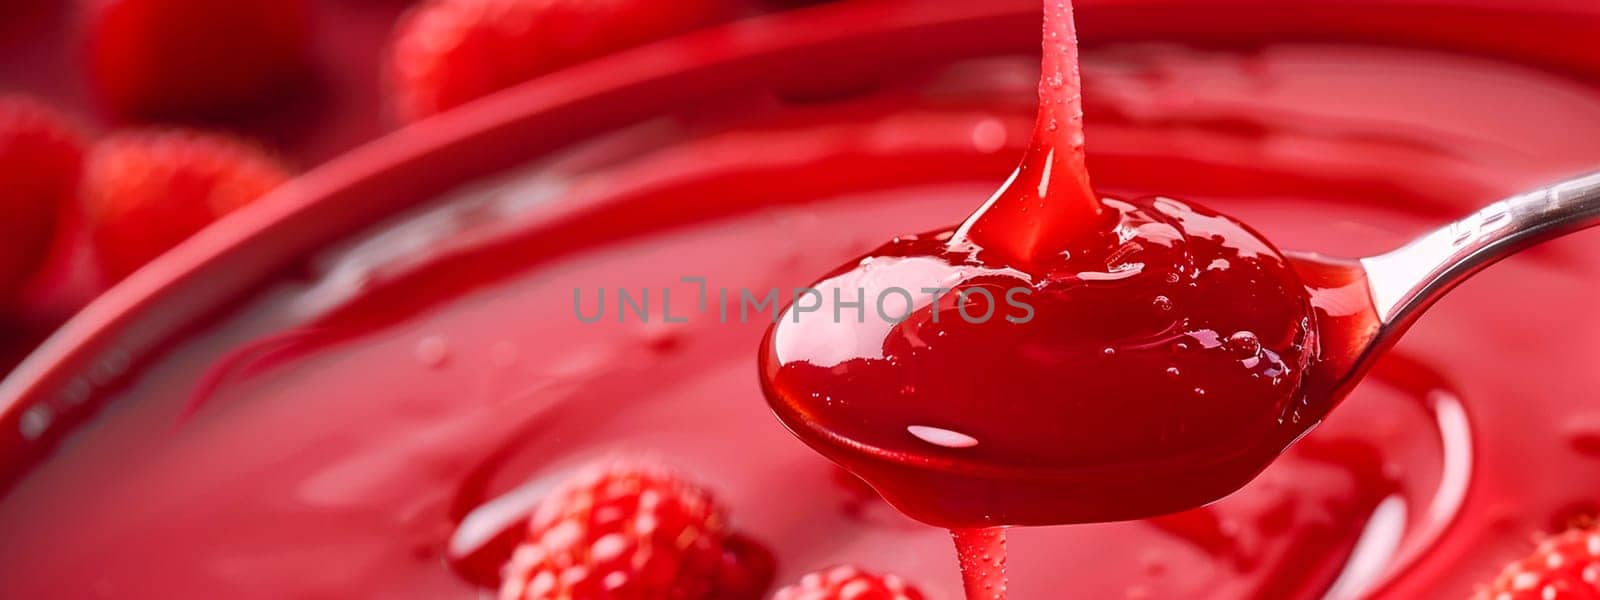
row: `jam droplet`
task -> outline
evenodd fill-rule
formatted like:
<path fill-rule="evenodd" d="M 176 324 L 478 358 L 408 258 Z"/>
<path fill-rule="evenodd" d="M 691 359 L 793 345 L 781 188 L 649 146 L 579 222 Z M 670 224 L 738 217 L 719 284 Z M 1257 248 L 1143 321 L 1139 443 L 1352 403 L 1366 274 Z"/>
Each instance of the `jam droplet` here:
<path fill-rule="evenodd" d="M 1226 346 L 1231 350 L 1241 356 L 1254 356 L 1260 352 L 1262 348 L 1261 342 L 1258 336 L 1254 333 L 1250 331 L 1241 331 L 1232 335 L 1227 339 Z"/>
<path fill-rule="evenodd" d="M 450 352 L 448 342 L 441 336 L 428 336 L 419 340 L 414 350 L 414 357 L 420 365 L 430 369 L 442 367 L 448 361 Z"/>
<path fill-rule="evenodd" d="M 975 150 L 983 154 L 990 154 L 1004 150 L 1008 142 L 1008 133 L 1004 123 L 998 119 L 992 118 L 986 118 L 975 124 L 971 134 L 971 140 Z"/>

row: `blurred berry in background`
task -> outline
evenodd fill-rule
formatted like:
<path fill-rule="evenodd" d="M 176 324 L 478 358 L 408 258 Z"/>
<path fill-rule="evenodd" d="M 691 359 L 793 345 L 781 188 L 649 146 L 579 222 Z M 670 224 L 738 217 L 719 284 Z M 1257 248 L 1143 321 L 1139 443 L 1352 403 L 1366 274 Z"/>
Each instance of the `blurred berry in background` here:
<path fill-rule="evenodd" d="M 306 170 L 394 129 L 581 62 L 729 20 L 824 2 L 792 0 L 0 0 L 0 189 L 0 318 L 0 376 L 52 330 L 108 287 L 223 216 L 260 198 L 293 175 L 287 164 Z"/>
<path fill-rule="evenodd" d="M 48 248 L 58 215 L 75 198 L 83 152 L 81 139 L 75 127 L 63 116 L 37 102 L 25 98 L 0 96 L 0 246 L 0 308 L 12 309 L 24 284 L 39 266 Z"/>
<path fill-rule="evenodd" d="M 122 278 L 221 217 L 260 198 L 289 178 L 289 171 L 259 149 L 227 137 L 187 131 L 142 131 L 117 134 L 96 144 L 88 157 L 83 184 L 85 220 L 103 274 L 112 280 Z"/>
<path fill-rule="evenodd" d="M 86 72 L 98 98 L 111 113 L 121 117 L 178 117 L 231 115 L 262 106 L 306 76 L 311 34 L 311 8 L 305 0 L 96 0 L 88 4 L 84 20 L 87 61 Z"/>
<path fill-rule="evenodd" d="M 572 64 L 676 34 L 726 18 L 733 10 L 728 0 L 463 0 L 432 0 L 411 11 L 397 27 L 390 60 L 393 107 L 400 119 L 411 122 Z"/>

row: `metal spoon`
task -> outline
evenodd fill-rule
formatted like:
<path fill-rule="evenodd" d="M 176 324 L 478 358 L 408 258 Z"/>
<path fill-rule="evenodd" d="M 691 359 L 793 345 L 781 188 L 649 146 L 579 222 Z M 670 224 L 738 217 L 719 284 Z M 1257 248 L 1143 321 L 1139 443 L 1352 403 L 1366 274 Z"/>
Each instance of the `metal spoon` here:
<path fill-rule="evenodd" d="M 1338 374 L 1330 373 L 1324 379 L 1336 394 L 1349 390 L 1426 309 L 1468 278 L 1500 260 L 1529 247 L 1560 236 L 1600 224 L 1600 173 L 1592 173 L 1496 202 L 1468 216 L 1422 236 L 1396 250 L 1354 261 L 1363 273 L 1376 321 L 1363 338 L 1347 345 L 1346 355 L 1331 361 L 1344 367 Z M 1302 261 L 1327 262 L 1320 258 L 1309 258 Z"/>

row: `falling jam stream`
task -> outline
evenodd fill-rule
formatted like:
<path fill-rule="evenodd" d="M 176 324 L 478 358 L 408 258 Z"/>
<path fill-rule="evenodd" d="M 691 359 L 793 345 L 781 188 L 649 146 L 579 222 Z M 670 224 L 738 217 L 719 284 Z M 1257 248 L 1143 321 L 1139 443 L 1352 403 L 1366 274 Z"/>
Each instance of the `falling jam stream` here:
<path fill-rule="evenodd" d="M 1076 31 L 1070 1 L 1047 0 L 1045 4 L 1038 116 L 1031 141 L 1018 169 L 999 192 L 973 215 L 957 234 L 1015 264 L 1033 264 L 1037 259 L 1060 252 L 1070 242 L 1084 238 L 1099 226 L 1105 209 L 1091 187 L 1086 166 L 1082 100 Z"/>
<path fill-rule="evenodd" d="M 956 234 L 1017 264 L 1033 264 L 1038 257 L 1062 251 L 1061 243 L 1082 238 L 1098 226 L 1105 209 L 1091 187 L 1087 171 L 1078 44 L 1071 3 L 1065 0 L 1044 1 L 1042 54 L 1038 115 L 1032 139 L 1019 167 L 1001 190 L 969 219 Z M 952 530 L 967 599 L 1002 600 L 1007 596 L 1005 528 L 999 527 Z"/>
<path fill-rule="evenodd" d="M 1007 596 L 1006 563 L 1006 540 L 1004 528 L 992 527 L 976 529 L 957 529 L 952 531 L 962 575 L 965 595 L 970 600 L 988 599 L 1002 600 Z"/>

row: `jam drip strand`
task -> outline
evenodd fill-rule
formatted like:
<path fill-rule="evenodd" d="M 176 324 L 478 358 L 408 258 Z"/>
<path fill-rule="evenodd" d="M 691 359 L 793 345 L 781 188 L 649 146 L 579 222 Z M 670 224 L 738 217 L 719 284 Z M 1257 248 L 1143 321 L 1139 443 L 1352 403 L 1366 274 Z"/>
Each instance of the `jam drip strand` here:
<path fill-rule="evenodd" d="M 996 194 L 964 224 L 954 242 L 974 244 L 1000 256 L 1004 261 L 1023 267 L 1045 261 L 1064 251 L 1068 242 L 1083 239 L 1103 225 L 1105 209 L 1091 187 L 1086 165 L 1081 86 L 1076 32 L 1071 4 L 1065 0 L 1047 0 L 1044 5 L 1043 48 L 1038 115 L 1031 143 L 1016 172 Z"/>
<path fill-rule="evenodd" d="M 951 533 L 955 544 L 962 575 L 966 600 L 1004 600 L 1007 596 L 1006 559 L 1006 529 L 998 527 L 968 529 L 952 529 Z"/>

